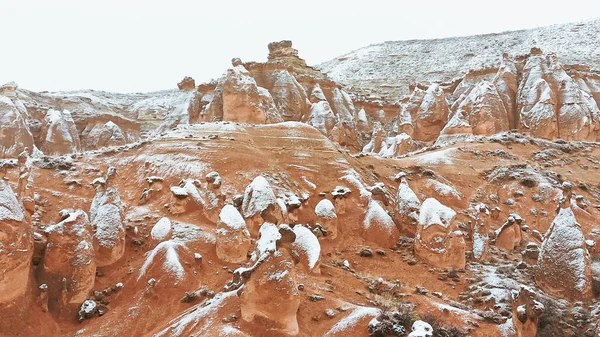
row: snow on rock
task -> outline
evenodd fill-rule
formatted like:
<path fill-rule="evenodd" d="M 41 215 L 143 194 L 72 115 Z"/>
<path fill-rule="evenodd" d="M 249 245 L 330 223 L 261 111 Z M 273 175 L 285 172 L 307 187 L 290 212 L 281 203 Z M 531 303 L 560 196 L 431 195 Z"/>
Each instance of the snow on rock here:
<path fill-rule="evenodd" d="M 94 247 L 97 264 L 100 267 L 109 265 L 115 262 L 121 258 L 125 251 L 125 231 L 120 208 L 114 204 L 109 203 L 100 206 L 97 211 L 92 224 L 94 231 Z"/>
<path fill-rule="evenodd" d="M 8 97 L 0 95 L 0 136 L 0 149 L 3 149 L 5 156 L 15 157 L 27 147 L 31 152 L 34 147 L 33 137 L 29 128 L 26 122 L 26 109 L 21 109 Z"/>
<path fill-rule="evenodd" d="M 186 278 L 186 272 L 183 261 L 188 261 L 189 265 L 193 261 L 193 257 L 186 245 L 182 242 L 178 240 L 173 239 L 159 243 L 154 249 L 146 253 L 146 258 L 139 272 L 137 281 L 153 278 L 167 286 L 179 286 Z"/>
<path fill-rule="evenodd" d="M 407 336 L 410 337 L 428 337 L 433 336 L 433 330 L 432 326 L 428 323 L 420 320 L 418 320 L 413 323 L 411 330 L 411 333 Z"/>
<path fill-rule="evenodd" d="M 277 226 L 271 223 L 266 222 L 260 227 L 259 234 L 259 238 L 256 243 L 256 247 L 255 251 L 252 256 L 252 259 L 255 261 L 259 259 L 266 254 L 272 253 L 277 251 L 277 240 L 281 239 L 281 235 L 278 230 Z"/>
<path fill-rule="evenodd" d="M 455 104 L 457 106 L 451 114 L 448 122 L 440 134 L 461 134 L 486 135 L 492 135 L 504 131 L 508 131 L 509 127 L 508 115 L 503 102 L 494 84 L 486 80 L 482 80 L 470 88 L 467 93 L 460 97 Z"/>
<path fill-rule="evenodd" d="M 249 218 L 261 213 L 276 203 L 276 197 L 268 181 L 263 176 L 257 176 L 247 187 L 245 190 L 242 206 L 242 213 L 245 218 Z"/>
<path fill-rule="evenodd" d="M 87 126 L 81 133 L 81 140 L 82 146 L 86 149 L 98 149 L 103 147 L 116 146 L 120 146 L 135 141 L 135 138 L 122 130 L 116 123 L 111 120 L 106 122 L 100 121 Z"/>
<path fill-rule="evenodd" d="M 416 141 L 433 141 L 439 136 L 441 131 L 447 123 L 450 109 L 444 91 L 437 83 L 433 83 L 427 90 L 419 107 L 416 113 L 416 117 L 413 121 L 415 130 L 412 136 Z"/>
<path fill-rule="evenodd" d="M 10 186 L 0 179 L 0 222 L 9 221 L 11 220 L 20 222 L 24 220 L 24 213 L 22 208 L 15 194 L 10 187 Z"/>
<path fill-rule="evenodd" d="M 367 212 L 362 225 L 362 235 L 366 240 L 387 248 L 393 247 L 397 244 L 400 234 L 395 224 L 390 216 L 377 200 L 371 200 L 369 203 Z"/>
<path fill-rule="evenodd" d="M 217 222 L 216 237 L 216 248 L 217 256 L 222 260 L 231 263 L 239 263 L 245 261 L 251 246 L 251 238 L 245 222 L 242 216 L 234 206 L 230 205 L 225 205 L 219 215 L 219 221 Z"/>
<path fill-rule="evenodd" d="M 236 296 L 236 291 L 218 293 L 212 298 L 187 310 L 177 317 L 169 322 L 169 326 L 157 333 L 154 337 L 180 337 L 193 335 L 194 331 L 201 332 L 208 331 L 218 321 L 220 322 L 219 310 L 229 301 L 233 300 Z"/>
<path fill-rule="evenodd" d="M 72 116 L 68 110 L 60 111 L 50 109 L 42 121 L 41 130 L 41 138 L 43 142 L 40 149 L 45 155 L 59 155 L 80 152 L 82 149 L 78 131 Z"/>
<path fill-rule="evenodd" d="M 465 267 L 466 263 L 466 245 L 462 231 L 450 231 L 450 225 L 457 212 L 443 205 L 434 198 L 429 198 L 424 201 L 420 208 L 419 223 L 415 237 L 414 250 L 416 256 L 430 264 L 439 268 L 450 268 L 461 269 Z"/>
<path fill-rule="evenodd" d="M 395 217 L 396 223 L 399 224 L 401 230 L 412 235 L 416 234 L 416 230 L 419 214 L 418 214 L 421 204 L 419 199 L 409 185 L 407 180 L 405 178 L 401 178 L 397 193 L 395 209 L 396 212 Z"/>
<path fill-rule="evenodd" d="M 61 305 L 66 306 L 70 309 L 76 310 L 82 302 L 89 298 L 89 294 L 94 287 L 96 275 L 96 262 L 93 241 L 93 232 L 88 217 L 84 211 L 78 210 L 68 213 L 67 217 L 60 223 L 46 227 L 44 233 L 47 238 L 47 246 L 44 254 L 42 275 L 41 279 L 48 284 L 53 280 L 64 280 L 60 286 L 49 290 L 49 301 L 59 301 Z M 67 289 L 66 295 L 61 293 L 62 286 Z"/>
<path fill-rule="evenodd" d="M 26 293 L 29 283 L 30 266 L 34 250 L 33 243 L 34 243 L 33 232 L 30 224 L 24 221 L 25 219 L 23 210 L 11 188 L 0 178 L 0 268 L 2 271 L 2 277 L 0 277 L 0 304 L 6 303 Z"/>
<path fill-rule="evenodd" d="M 247 219 L 248 229 L 252 236 L 257 235 L 260 225 L 265 221 L 274 223 L 278 223 L 282 218 L 282 211 L 278 205 L 276 196 L 268 181 L 262 176 L 258 175 L 246 188 L 242 202 L 242 214 L 245 219 Z"/>
<path fill-rule="evenodd" d="M 291 74 L 286 70 L 280 70 L 271 74 L 273 85 L 270 91 L 277 109 L 285 121 L 299 121 L 305 108 L 307 97 L 305 90 Z"/>
<path fill-rule="evenodd" d="M 425 165 L 452 165 L 454 164 L 453 157 L 454 153 L 456 152 L 456 148 L 447 148 L 449 149 L 438 150 L 440 151 L 431 152 L 421 155 L 417 156 L 415 160 L 417 163 Z"/>
<path fill-rule="evenodd" d="M 447 197 L 455 198 L 459 200 L 464 196 L 453 187 L 433 179 L 427 179 L 425 183 L 425 187 L 434 191 L 442 198 Z"/>
<path fill-rule="evenodd" d="M 318 266 L 321 250 L 320 244 L 317 238 L 310 229 L 300 225 L 297 225 L 292 228 L 296 236 L 295 240 L 292 245 L 292 252 L 299 257 L 302 264 L 306 266 L 309 271 L 315 270 Z"/>
<path fill-rule="evenodd" d="M 313 103 L 310 109 L 308 123 L 320 131 L 323 135 L 328 136 L 334 127 L 337 122 L 336 117 L 331 107 L 327 101 L 318 101 L 320 102 Z"/>
<path fill-rule="evenodd" d="M 570 300 L 580 300 L 592 298 L 592 281 L 590 257 L 585 245 L 585 239 L 581 227 L 577 221 L 570 207 L 561 208 L 544 237 L 538 259 L 538 272 L 536 276 L 536 283 L 542 290 L 555 297 Z"/>
<path fill-rule="evenodd" d="M 153 227 L 151 231 L 151 238 L 156 241 L 162 241 L 169 240 L 173 234 L 173 230 L 171 221 L 167 217 L 162 217 Z"/>
<path fill-rule="evenodd" d="M 327 232 L 327 237 L 330 239 L 335 239 L 338 234 L 338 220 L 335 207 L 331 201 L 327 199 L 323 199 L 316 205 L 315 210 L 316 220 Z"/>
<path fill-rule="evenodd" d="M 427 198 L 421 206 L 419 214 L 419 224 L 426 229 L 430 226 L 435 225 L 441 226 L 447 228 L 456 214 L 456 212 L 450 208 L 442 204 L 434 198 Z"/>
<path fill-rule="evenodd" d="M 336 323 L 324 336 L 326 337 L 347 336 L 351 334 L 356 329 L 358 325 L 380 315 L 382 312 L 379 308 L 369 307 L 356 306 L 351 313 L 346 316 Z"/>

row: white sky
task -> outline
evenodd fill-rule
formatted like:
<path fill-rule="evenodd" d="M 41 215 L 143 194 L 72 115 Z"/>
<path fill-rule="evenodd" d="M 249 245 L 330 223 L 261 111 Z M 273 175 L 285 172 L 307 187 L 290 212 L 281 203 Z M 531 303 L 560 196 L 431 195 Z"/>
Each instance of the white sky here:
<path fill-rule="evenodd" d="M 600 0 L 545 1 L 511 0 L 480 1 L 436 0 L 389 1 L 377 0 L 362 1 L 312 0 L 297 1 L 275 0 L 230 1 L 174 0 L 0 0 L 0 84 L 14 80 L 22 87 L 38 91 L 90 89 L 124 92 L 140 92 L 175 88 L 178 81 L 186 75 L 192 76 L 199 83 L 218 77 L 229 67 L 231 58 L 239 57 L 244 61 L 265 61 L 268 53 L 267 43 L 289 38 L 309 65 L 314 65 L 370 44 L 391 40 L 422 39 L 499 32 L 588 19 L 600 15 Z"/>

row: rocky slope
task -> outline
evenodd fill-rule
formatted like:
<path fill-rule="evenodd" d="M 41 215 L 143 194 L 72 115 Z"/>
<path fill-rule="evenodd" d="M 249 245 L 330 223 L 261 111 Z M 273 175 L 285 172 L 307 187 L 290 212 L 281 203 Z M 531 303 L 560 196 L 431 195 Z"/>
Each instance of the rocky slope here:
<path fill-rule="evenodd" d="M 464 75 L 470 71 L 498 67 L 502 61 L 501 54 L 522 55 L 528 53 L 531 48 L 538 48 L 547 52 L 555 53 L 565 65 L 583 64 L 598 70 L 600 66 L 600 47 L 597 42 L 597 37 L 600 32 L 600 19 L 581 22 L 556 25 L 534 29 L 473 36 L 428 40 L 391 41 L 380 44 L 371 45 L 346 54 L 317 66 L 334 80 L 342 84 L 351 91 L 367 96 L 383 97 L 394 100 L 410 93 L 409 85 L 422 82 L 427 83 L 448 81 Z"/>
<path fill-rule="evenodd" d="M 557 55 L 535 48 L 518 55 L 504 54 L 500 65 L 472 71 L 453 80 L 414 85 L 411 95 L 399 102 L 368 98 L 341 86 L 300 58 L 289 40 L 269 44 L 269 59 L 263 63 L 235 60 L 219 80 L 197 85 L 192 78 L 183 78 L 176 90 L 143 94 L 115 94 L 102 92 L 34 93 L 10 83 L 0 88 L 0 127 L 2 154 L 0 169 L 0 336 L 459 336 L 595 336 L 599 334 L 600 208 L 600 146 L 598 142 L 600 75 L 584 64 L 565 66 Z"/>

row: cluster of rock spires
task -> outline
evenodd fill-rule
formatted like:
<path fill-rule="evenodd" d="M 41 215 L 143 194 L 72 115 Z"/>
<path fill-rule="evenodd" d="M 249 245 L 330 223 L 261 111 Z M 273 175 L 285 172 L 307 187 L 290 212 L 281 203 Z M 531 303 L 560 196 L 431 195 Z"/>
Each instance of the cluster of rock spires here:
<path fill-rule="evenodd" d="M 64 154 L 127 144 L 183 124 L 220 121 L 261 124 L 288 121 L 300 121 L 311 125 L 332 140 L 343 146 L 389 157 L 397 156 L 414 151 L 428 144 L 479 135 L 487 136 L 515 129 L 536 138 L 595 141 L 600 127 L 600 74 L 580 65 L 563 66 L 556 56 L 534 48 L 528 55 L 512 57 L 504 53 L 500 67 L 473 71 L 450 82 L 413 85 L 411 95 L 398 102 L 389 102 L 384 98 L 375 100 L 351 95 L 321 72 L 307 65 L 289 40 L 269 44 L 269 55 L 267 63 L 243 62 L 236 58 L 232 60 L 232 67 L 218 80 L 196 86 L 192 78 L 186 77 L 178 85 L 180 92 L 171 94 L 158 93 L 103 101 L 99 93 L 86 93 L 63 96 L 17 90 L 16 83 L 8 83 L 0 89 L 3 136 L 2 146 L 5 156 L 19 154 L 25 146 L 32 150 L 36 147 L 47 155 Z"/>

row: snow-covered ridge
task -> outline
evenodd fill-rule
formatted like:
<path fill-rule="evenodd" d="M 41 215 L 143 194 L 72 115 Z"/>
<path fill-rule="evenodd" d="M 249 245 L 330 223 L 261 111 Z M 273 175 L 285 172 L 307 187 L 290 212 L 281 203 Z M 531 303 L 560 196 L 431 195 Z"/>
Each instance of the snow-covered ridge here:
<path fill-rule="evenodd" d="M 600 45 L 597 41 L 600 31 L 600 19 L 586 21 L 548 26 L 534 29 L 505 32 L 501 33 L 427 40 L 390 41 L 372 45 L 350 52 L 332 60 L 322 63 L 317 67 L 331 78 L 347 87 L 350 91 L 368 95 L 382 96 L 389 99 L 395 99 L 409 93 L 409 84 L 424 82 L 442 82 L 461 76 L 469 71 L 498 67 L 502 59 L 502 54 L 521 55 L 528 54 L 531 48 L 536 47 L 547 53 L 555 53 L 564 65 L 584 64 L 593 69 L 600 69 Z"/>

